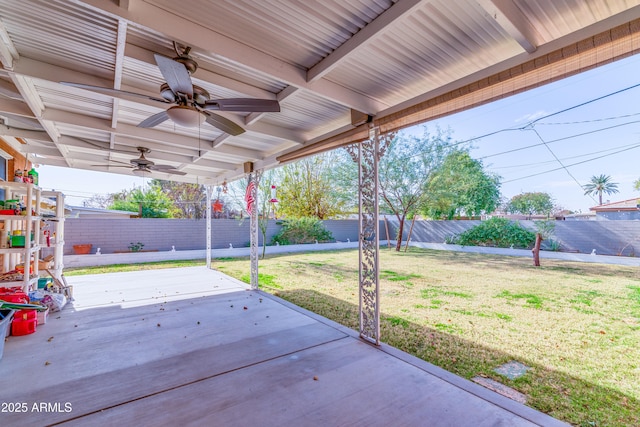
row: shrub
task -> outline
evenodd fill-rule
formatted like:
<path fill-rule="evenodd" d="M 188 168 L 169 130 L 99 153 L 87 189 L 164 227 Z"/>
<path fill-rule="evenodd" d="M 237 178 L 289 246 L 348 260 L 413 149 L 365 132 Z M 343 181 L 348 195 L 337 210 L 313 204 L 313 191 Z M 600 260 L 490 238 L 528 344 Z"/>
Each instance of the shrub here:
<path fill-rule="evenodd" d="M 523 248 L 531 248 L 535 240 L 535 233 L 524 228 L 517 223 L 504 218 L 492 218 L 460 234 L 457 239 L 456 243 L 461 245 L 474 246 L 508 247 Z"/>
<path fill-rule="evenodd" d="M 329 242 L 334 240 L 331 231 L 325 229 L 322 223 L 319 219 L 311 217 L 304 217 L 306 218 L 290 219 L 284 220 L 279 223 L 282 227 L 279 233 L 272 238 L 273 245 L 277 243 L 282 245 L 321 242 Z"/>

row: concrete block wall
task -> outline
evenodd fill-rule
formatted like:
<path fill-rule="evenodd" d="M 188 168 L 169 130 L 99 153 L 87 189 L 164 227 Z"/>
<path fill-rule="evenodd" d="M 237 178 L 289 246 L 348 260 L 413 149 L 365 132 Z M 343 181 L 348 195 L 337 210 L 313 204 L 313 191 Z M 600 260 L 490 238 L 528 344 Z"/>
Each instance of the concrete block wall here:
<path fill-rule="evenodd" d="M 83 218 L 70 218 L 65 220 L 65 254 L 73 253 L 72 245 L 87 243 L 93 244 L 92 253 L 96 252 L 97 248 L 101 248 L 101 253 L 113 253 L 117 251 L 126 251 L 131 243 L 142 242 L 145 250 L 170 251 L 174 246 L 177 251 L 204 249 L 206 245 L 206 220 L 154 219 L 105 219 Z M 236 247 L 249 246 L 249 221 L 222 220 L 212 220 L 212 245 L 213 249 L 228 248 L 230 244 Z M 280 228 L 273 223 L 268 225 L 267 234 L 268 241 Z"/>
<path fill-rule="evenodd" d="M 139 242 L 144 244 L 143 250 L 170 251 L 174 246 L 177 251 L 206 249 L 206 220 L 158 219 L 108 219 L 86 218 L 67 218 L 65 222 L 65 254 L 73 254 L 73 245 L 89 243 L 93 245 L 91 253 L 95 253 L 99 247 L 102 253 L 113 253 L 119 251 L 127 251 L 129 244 Z M 231 245 L 236 248 L 249 246 L 249 219 L 241 220 L 214 219 L 212 223 L 212 249 L 227 248 Z M 326 221 L 325 226 L 331 230 L 335 239 L 341 241 L 358 241 L 358 220 L 347 221 Z M 275 220 L 268 222 L 266 239 L 268 244 L 280 229 Z M 259 229 L 259 244 L 262 245 L 262 235 Z"/>
<path fill-rule="evenodd" d="M 620 256 L 640 256 L 640 221 L 557 221 L 555 228 L 553 239 L 559 242 L 562 250 L 572 252 L 591 253 L 594 248 L 597 254 Z M 411 241 L 434 243 L 443 243 L 447 237 L 458 234 L 477 225 L 481 221 L 469 220 L 463 221 L 416 221 L 411 237 Z M 535 232 L 536 228 L 534 221 L 518 221 L 524 227 Z M 397 228 L 397 220 L 393 219 L 388 221 L 394 238 Z M 407 240 L 410 226 L 410 220 L 405 225 L 402 239 Z"/>
<path fill-rule="evenodd" d="M 114 219 L 72 218 L 65 221 L 65 254 L 73 253 L 72 245 L 77 244 L 92 243 L 92 254 L 100 247 L 102 253 L 113 253 L 117 251 L 127 251 L 130 243 L 143 242 L 145 250 L 170 251 L 173 245 L 177 251 L 192 250 L 200 250 L 206 247 L 206 225 L 204 220 L 154 219 Z M 588 253 L 595 249 L 598 254 L 607 255 L 640 256 L 640 221 L 557 221 L 554 236 L 564 250 L 573 252 Z M 460 233 L 476 225 L 481 221 L 416 221 L 411 237 L 414 242 L 443 243 L 449 237 Z M 249 243 L 249 221 L 223 220 L 212 220 L 212 249 L 228 248 L 230 244 L 235 248 L 247 247 Z M 335 240 L 357 242 L 358 238 L 358 220 L 329 220 L 324 222 L 325 227 L 331 231 Z M 270 221 L 267 230 L 267 243 L 281 228 L 275 221 Z M 390 239 L 395 240 L 397 220 L 390 218 L 387 222 Z M 387 235 L 384 221 L 380 221 L 380 240 L 387 240 Z M 519 221 L 524 226 L 535 232 L 534 221 Z M 409 220 L 404 227 L 403 240 L 407 239 L 411 224 Z M 263 237 L 259 231 L 260 245 Z"/>

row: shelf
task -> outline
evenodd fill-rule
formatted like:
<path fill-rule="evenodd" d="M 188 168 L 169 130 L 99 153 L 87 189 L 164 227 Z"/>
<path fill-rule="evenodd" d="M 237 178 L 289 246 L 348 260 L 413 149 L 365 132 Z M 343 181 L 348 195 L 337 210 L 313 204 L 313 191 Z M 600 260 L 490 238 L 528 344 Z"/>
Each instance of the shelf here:
<path fill-rule="evenodd" d="M 43 219 L 40 216 L 36 215 L 29 216 L 27 215 L 0 215 L 0 221 L 25 221 L 30 220 L 34 221 Z"/>
<path fill-rule="evenodd" d="M 0 248 L 0 254 L 21 254 L 25 253 L 25 248 L 23 247 L 16 247 L 14 248 Z M 36 245 L 29 248 L 29 254 L 32 254 L 42 248 L 38 245 Z"/>
<path fill-rule="evenodd" d="M 0 287 L 13 287 L 24 286 L 25 282 L 24 280 L 20 280 L 18 281 L 0 281 Z M 39 276 L 33 276 L 35 277 L 31 277 L 28 281 L 28 286 L 30 286 L 36 284 L 39 278 Z"/>

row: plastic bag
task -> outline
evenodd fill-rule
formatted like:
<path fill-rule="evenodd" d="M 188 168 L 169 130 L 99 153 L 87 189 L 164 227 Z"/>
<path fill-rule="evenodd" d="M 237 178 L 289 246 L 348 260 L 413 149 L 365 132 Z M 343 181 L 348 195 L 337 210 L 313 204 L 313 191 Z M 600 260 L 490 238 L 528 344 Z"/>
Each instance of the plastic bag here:
<path fill-rule="evenodd" d="M 67 302 L 67 298 L 63 294 L 50 292 L 44 292 L 44 296 L 42 300 L 42 304 L 46 305 L 50 310 L 52 312 L 60 311 L 65 306 Z"/>

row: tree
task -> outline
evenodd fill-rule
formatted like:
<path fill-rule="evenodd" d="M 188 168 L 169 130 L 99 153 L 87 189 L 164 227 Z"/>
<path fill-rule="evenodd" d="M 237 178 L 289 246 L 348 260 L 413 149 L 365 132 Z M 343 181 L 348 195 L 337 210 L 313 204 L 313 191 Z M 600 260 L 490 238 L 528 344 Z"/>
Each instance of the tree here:
<path fill-rule="evenodd" d="M 279 215 L 293 218 L 314 217 L 322 220 L 334 217 L 344 212 L 344 201 L 337 196 L 331 185 L 331 178 L 337 154 L 332 152 L 327 152 L 285 165 L 280 170 L 280 185 L 278 189 L 278 198 L 280 202 L 278 208 Z"/>
<path fill-rule="evenodd" d="M 507 203 L 506 210 L 512 213 L 519 213 L 530 217 L 535 214 L 545 215 L 549 216 L 554 208 L 553 200 L 549 194 L 542 192 L 528 192 L 512 197 L 511 200 Z"/>
<path fill-rule="evenodd" d="M 113 202 L 113 194 L 101 195 L 103 194 L 94 194 L 88 199 L 83 201 L 82 206 L 92 208 L 107 209 Z"/>
<path fill-rule="evenodd" d="M 583 188 L 585 191 L 584 195 L 598 195 L 599 199 L 599 205 L 603 205 L 602 200 L 603 193 L 608 195 L 620 192 L 618 189 L 618 184 L 611 181 L 611 177 L 607 175 L 602 174 L 598 176 L 592 176 L 589 183 L 583 186 Z"/>
<path fill-rule="evenodd" d="M 433 173 L 441 167 L 446 156 L 455 150 L 450 143 L 450 131 L 445 132 L 438 128 L 432 136 L 424 126 L 423 137 L 418 137 L 400 134 L 393 139 L 379 163 L 379 175 L 380 193 L 382 200 L 388 209 L 395 215 L 399 222 L 396 246 L 396 251 L 400 251 L 405 220 L 417 213 L 423 202 L 426 187 Z"/>
<path fill-rule="evenodd" d="M 640 178 L 638 179 L 634 182 L 634 189 L 638 191 L 640 191 Z"/>
<path fill-rule="evenodd" d="M 481 161 L 472 159 L 467 150 L 458 149 L 448 154 L 441 166 L 431 177 L 427 185 L 423 212 L 429 217 L 451 219 L 455 216 L 465 215 L 470 216 L 480 215 L 487 212 L 493 212 L 498 206 L 500 199 L 500 178 L 496 175 L 485 172 Z"/>
<path fill-rule="evenodd" d="M 145 190 L 135 188 L 129 191 L 125 190 L 119 193 L 114 194 L 114 199 L 112 204 L 109 209 L 139 212 L 140 217 L 149 218 L 172 218 L 175 212 L 175 207 L 166 194 L 161 191 L 158 187 L 149 187 Z"/>
<path fill-rule="evenodd" d="M 175 207 L 174 214 L 174 218 L 199 219 L 206 218 L 206 190 L 204 186 L 200 184 L 184 183 L 154 179 L 149 182 L 150 188 L 157 188 L 166 195 L 173 203 Z"/>
<path fill-rule="evenodd" d="M 534 246 L 532 250 L 534 266 L 540 266 L 540 260 L 539 255 L 541 244 L 543 240 L 549 238 L 553 233 L 555 229 L 556 222 L 548 219 L 534 222 L 536 229 L 536 237 Z"/>

